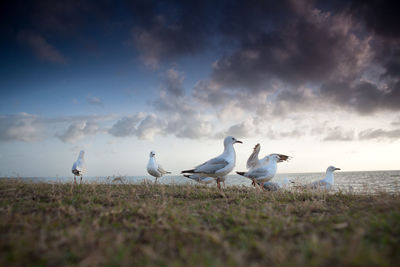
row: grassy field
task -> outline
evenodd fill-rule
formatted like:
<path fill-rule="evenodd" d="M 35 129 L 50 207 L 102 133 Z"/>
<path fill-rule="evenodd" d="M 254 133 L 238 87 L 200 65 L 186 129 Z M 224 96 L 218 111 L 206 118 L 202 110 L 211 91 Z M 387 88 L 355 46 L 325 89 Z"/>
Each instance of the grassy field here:
<path fill-rule="evenodd" d="M 216 189 L 199 186 L 135 185 L 56 184 L 24 183 L 17 180 L 0 179 L 0 266 L 43 265 L 57 266 L 70 265 L 144 266 L 148 265 L 201 266 L 258 266 L 275 265 L 294 266 L 327 265 L 398 266 L 400 262 L 400 194 L 359 195 L 342 193 L 300 192 L 265 192 L 243 187 L 230 187 L 220 192 Z"/>

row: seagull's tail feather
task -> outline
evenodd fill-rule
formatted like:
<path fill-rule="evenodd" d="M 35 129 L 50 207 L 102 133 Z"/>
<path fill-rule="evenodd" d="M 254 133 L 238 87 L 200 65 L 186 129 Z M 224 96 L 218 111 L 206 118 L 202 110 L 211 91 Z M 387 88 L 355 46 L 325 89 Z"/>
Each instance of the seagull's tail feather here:
<path fill-rule="evenodd" d="M 181 171 L 181 174 L 186 173 L 193 173 L 191 174 L 195 173 L 195 170 L 193 169 L 189 170 L 187 170 Z"/>
<path fill-rule="evenodd" d="M 167 171 L 166 174 L 170 174 L 172 173 Z"/>
<path fill-rule="evenodd" d="M 182 175 L 185 177 L 190 178 L 190 175 Z"/>
<path fill-rule="evenodd" d="M 235 172 L 238 174 L 242 176 L 244 176 L 245 172 Z"/>

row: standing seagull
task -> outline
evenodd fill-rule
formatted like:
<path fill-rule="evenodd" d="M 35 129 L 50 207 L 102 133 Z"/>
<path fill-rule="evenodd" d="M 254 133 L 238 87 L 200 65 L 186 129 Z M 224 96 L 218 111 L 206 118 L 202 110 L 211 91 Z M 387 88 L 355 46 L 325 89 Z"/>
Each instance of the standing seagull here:
<path fill-rule="evenodd" d="M 155 152 L 151 150 L 149 160 L 147 166 L 147 172 L 151 175 L 155 177 L 155 183 L 157 183 L 157 179 L 161 177 L 165 174 L 169 174 L 172 172 L 165 171 L 160 164 L 157 163 L 154 157 L 155 156 Z"/>
<path fill-rule="evenodd" d="M 277 170 L 277 162 L 280 162 L 281 160 L 280 156 L 277 154 L 272 154 L 266 157 L 268 157 L 268 164 L 259 167 L 253 168 L 246 172 L 238 172 L 236 173 L 240 175 L 248 178 L 252 180 L 253 181 L 252 185 L 254 185 L 270 181 L 275 175 Z"/>
<path fill-rule="evenodd" d="M 87 171 L 85 162 L 84 157 L 85 152 L 83 151 L 84 150 L 80 151 L 77 161 L 74 162 L 72 168 L 72 172 L 74 175 L 74 183 L 76 183 L 76 176 L 80 176 L 80 182 L 82 182 L 82 175 Z"/>
<path fill-rule="evenodd" d="M 337 170 L 340 170 L 340 168 L 336 168 L 335 166 L 329 166 L 326 171 L 326 175 L 324 179 L 317 181 L 316 181 L 306 187 L 313 189 L 319 189 L 328 190 L 332 189 L 332 188 L 334 184 L 334 176 L 333 172 Z"/>
<path fill-rule="evenodd" d="M 185 170 L 180 173 L 185 174 L 198 174 L 202 176 L 208 176 L 212 177 L 216 180 L 219 190 L 221 187 L 220 183 L 224 176 L 228 175 L 232 171 L 235 166 L 236 158 L 236 154 L 234 149 L 233 144 L 238 143 L 243 143 L 230 135 L 224 139 L 224 150 L 222 154 L 205 162 L 202 164 L 197 166 L 193 169 L 189 170 Z"/>

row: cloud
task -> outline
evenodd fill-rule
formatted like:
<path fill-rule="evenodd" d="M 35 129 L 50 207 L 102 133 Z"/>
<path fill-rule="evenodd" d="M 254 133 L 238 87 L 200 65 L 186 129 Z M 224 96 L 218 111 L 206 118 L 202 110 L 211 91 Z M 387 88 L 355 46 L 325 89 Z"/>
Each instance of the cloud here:
<path fill-rule="evenodd" d="M 207 32 L 209 32 L 209 21 L 205 20 L 208 2 L 204 1 L 187 2 L 185 1 L 171 1 L 165 2 L 131 3 L 131 10 L 137 19 L 137 24 L 133 29 L 133 39 L 135 44 L 141 55 L 141 59 L 145 65 L 153 69 L 158 69 L 160 61 L 173 58 L 180 55 L 191 54 L 204 50 L 207 39 Z M 168 11 L 175 10 L 172 12 Z"/>
<path fill-rule="evenodd" d="M 167 71 L 167 73 L 165 83 L 165 90 L 170 94 L 176 97 L 178 97 L 183 96 L 185 92 L 184 91 L 183 83 L 184 77 L 183 73 L 181 73 L 172 68 Z"/>
<path fill-rule="evenodd" d="M 87 96 L 87 100 L 89 104 L 96 105 L 103 107 L 104 107 L 104 103 L 101 100 L 101 99 L 95 96 Z"/>
<path fill-rule="evenodd" d="M 389 130 L 379 129 L 368 129 L 359 133 L 359 139 L 362 140 L 367 140 L 376 139 L 380 140 L 384 139 L 395 140 L 400 139 L 400 129 Z"/>
<path fill-rule="evenodd" d="M 38 116 L 26 113 L 19 113 L 14 115 L 0 115 L 0 141 L 3 142 L 21 141 L 22 142 L 32 142 L 42 140 L 44 136 L 43 132 L 44 130 L 43 124 L 38 120 Z"/>
<path fill-rule="evenodd" d="M 337 127 L 325 129 L 327 130 L 324 131 L 328 132 L 324 138 L 323 137 L 323 141 L 350 141 L 354 140 L 354 130 L 345 130 L 338 126 Z"/>
<path fill-rule="evenodd" d="M 40 35 L 36 33 L 27 31 L 23 31 L 19 33 L 18 38 L 22 43 L 29 45 L 37 57 L 42 60 L 54 63 L 62 63 L 60 64 L 66 63 L 66 57 L 52 45 L 48 43 L 46 39 Z"/>
<path fill-rule="evenodd" d="M 141 112 L 131 116 L 127 116 L 122 118 L 115 123 L 109 131 L 110 134 L 116 137 L 122 137 L 135 136 L 141 139 L 148 140 L 152 140 L 155 136 L 164 132 L 165 122 L 160 119 L 154 114 L 146 114 Z"/>
<path fill-rule="evenodd" d="M 66 131 L 62 134 L 58 134 L 56 135 L 58 138 L 64 142 L 71 143 L 75 143 L 84 139 L 90 136 L 93 136 L 97 134 L 100 130 L 99 126 L 97 123 L 89 121 L 82 121 L 80 122 L 75 122 L 70 125 Z"/>

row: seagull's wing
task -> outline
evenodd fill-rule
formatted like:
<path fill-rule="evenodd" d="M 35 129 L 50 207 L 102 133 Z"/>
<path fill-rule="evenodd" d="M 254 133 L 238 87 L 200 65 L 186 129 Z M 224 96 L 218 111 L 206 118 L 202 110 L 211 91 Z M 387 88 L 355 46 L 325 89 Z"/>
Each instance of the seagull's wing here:
<path fill-rule="evenodd" d="M 226 167 L 229 163 L 229 162 L 222 158 L 218 157 L 216 157 L 198 166 L 194 169 L 194 172 L 201 173 L 211 173 L 209 174 L 215 173 L 219 170 L 220 170 Z"/>
<path fill-rule="evenodd" d="M 163 168 L 159 163 L 158 165 L 158 169 L 157 167 L 158 172 L 159 172 L 163 175 L 169 173 L 171 173 L 163 169 Z"/>
<path fill-rule="evenodd" d="M 250 156 L 247 161 L 247 169 L 254 168 L 259 165 L 259 160 L 258 156 L 260 151 L 260 144 L 257 144 L 254 148 L 252 154 Z"/>
<path fill-rule="evenodd" d="M 247 171 L 246 177 L 255 178 L 255 179 L 267 176 L 269 174 L 269 170 L 266 168 L 257 168 L 252 170 L 248 172 Z"/>

